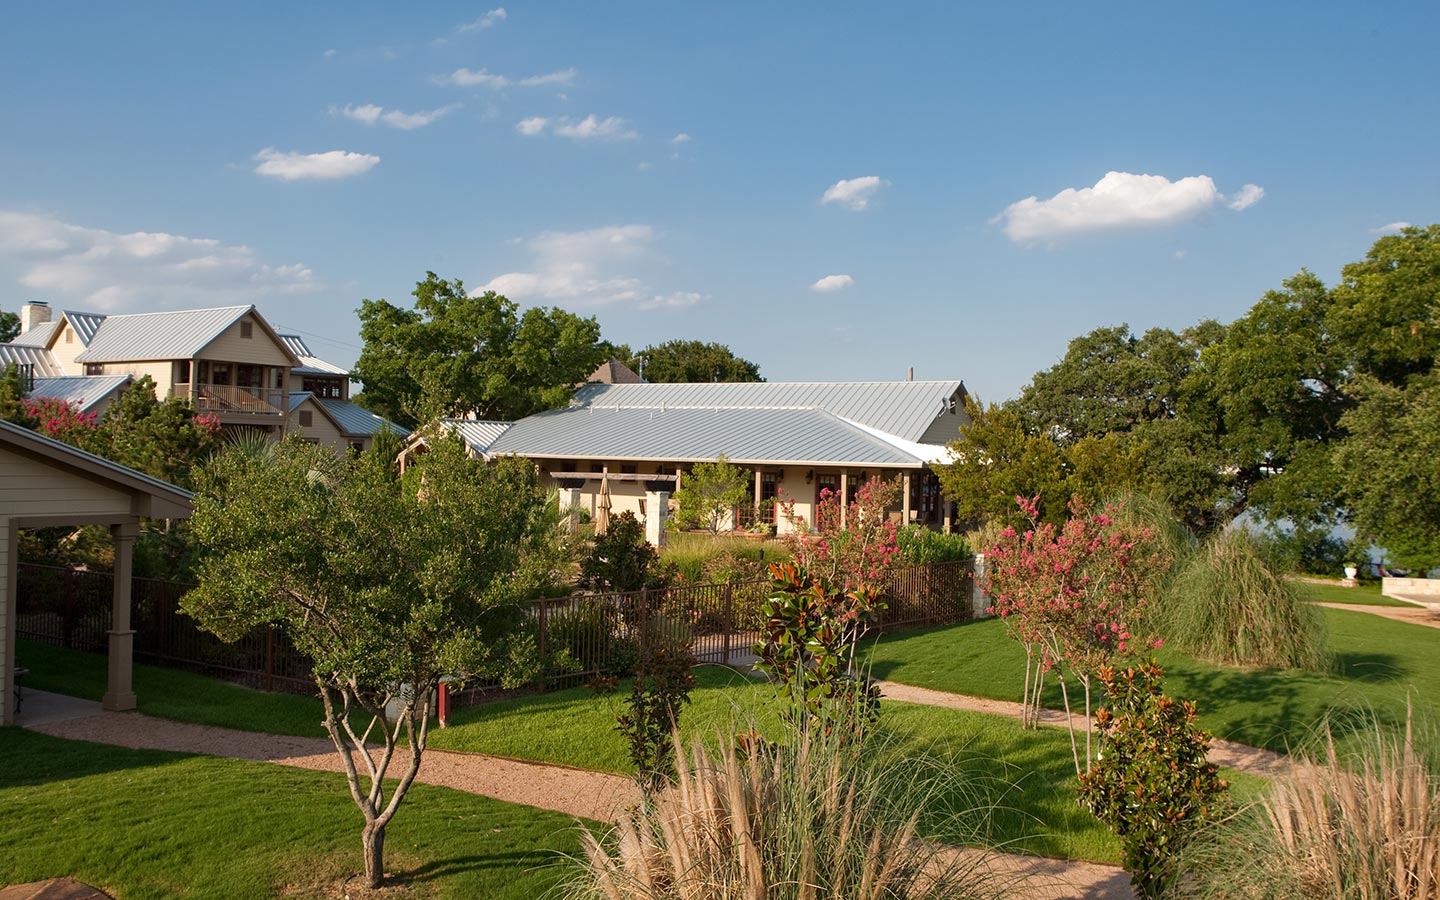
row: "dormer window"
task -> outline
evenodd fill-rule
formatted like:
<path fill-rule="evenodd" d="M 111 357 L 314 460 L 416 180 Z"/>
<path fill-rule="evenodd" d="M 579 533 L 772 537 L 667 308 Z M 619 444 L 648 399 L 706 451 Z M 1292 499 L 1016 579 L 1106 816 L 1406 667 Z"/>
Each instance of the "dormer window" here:
<path fill-rule="evenodd" d="M 244 339 L 253 339 L 253 323 L 249 321 L 242 321 L 240 324 L 240 337 Z"/>
<path fill-rule="evenodd" d="M 89 376 L 96 376 L 104 374 L 104 365 L 99 363 L 85 363 L 84 375 Z"/>
<path fill-rule="evenodd" d="M 301 427 L 309 427 L 313 425 L 313 412 L 303 410 L 298 413 L 299 423 Z"/>

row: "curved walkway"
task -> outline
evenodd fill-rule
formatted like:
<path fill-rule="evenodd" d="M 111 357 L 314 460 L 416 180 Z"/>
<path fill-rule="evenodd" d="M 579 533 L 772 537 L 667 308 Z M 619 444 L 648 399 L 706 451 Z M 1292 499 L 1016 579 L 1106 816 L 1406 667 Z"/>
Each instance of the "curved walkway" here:
<path fill-rule="evenodd" d="M 1388 618 L 1394 620 L 1427 627 L 1440 628 L 1440 612 L 1427 607 L 1418 607 L 1381 606 L 1314 601 L 1315 605 L 1337 610 L 1361 612 Z"/>
<path fill-rule="evenodd" d="M 26 691 L 26 703 L 38 708 L 26 728 L 55 737 L 143 749 L 165 750 L 260 761 L 320 771 L 342 772 L 341 762 L 332 744 L 324 739 L 273 735 L 171 721 L 133 712 L 119 713 L 100 711 L 99 704 L 39 691 Z M 633 780 L 621 775 L 487 755 L 429 749 L 416 781 L 595 820 L 610 821 L 640 798 Z M 1062 900 L 1081 897 L 1091 900 L 1134 900 L 1127 875 L 1117 867 L 1096 863 L 1007 854 L 985 854 L 985 867 L 1027 900 Z"/>
<path fill-rule="evenodd" d="M 1022 710 L 1020 703 L 963 695 L 881 680 L 879 684 L 884 698 L 896 701 L 992 714 L 1020 719 Z M 1219 739 L 1212 739 L 1209 759 L 1219 765 L 1247 773 L 1270 777 L 1280 774 L 1290 765 L 1288 758 L 1275 752 Z M 1043 708 L 1040 713 L 1040 724 L 1063 728 L 1067 726 L 1067 713 Z M 1084 719 L 1082 715 L 1071 714 L 1069 724 L 1078 729 L 1084 729 Z"/>

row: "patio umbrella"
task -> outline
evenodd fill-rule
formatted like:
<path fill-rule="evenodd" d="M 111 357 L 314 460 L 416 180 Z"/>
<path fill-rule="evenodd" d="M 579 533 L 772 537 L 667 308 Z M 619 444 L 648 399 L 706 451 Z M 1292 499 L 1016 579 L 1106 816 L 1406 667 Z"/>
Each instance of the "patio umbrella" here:
<path fill-rule="evenodd" d="M 612 504 L 608 484 L 608 478 L 602 475 L 595 526 L 595 534 L 605 534 L 608 529 L 611 508 Z"/>

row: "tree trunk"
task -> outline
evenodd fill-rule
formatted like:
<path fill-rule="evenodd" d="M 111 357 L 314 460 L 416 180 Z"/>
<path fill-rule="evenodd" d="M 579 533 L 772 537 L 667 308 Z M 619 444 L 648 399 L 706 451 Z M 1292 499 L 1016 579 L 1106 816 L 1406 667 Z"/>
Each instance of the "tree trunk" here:
<path fill-rule="evenodd" d="M 371 888 L 377 888 L 381 886 L 384 874 L 383 861 L 384 836 L 385 825 L 367 825 L 362 832 L 362 840 L 365 865 L 366 884 Z"/>

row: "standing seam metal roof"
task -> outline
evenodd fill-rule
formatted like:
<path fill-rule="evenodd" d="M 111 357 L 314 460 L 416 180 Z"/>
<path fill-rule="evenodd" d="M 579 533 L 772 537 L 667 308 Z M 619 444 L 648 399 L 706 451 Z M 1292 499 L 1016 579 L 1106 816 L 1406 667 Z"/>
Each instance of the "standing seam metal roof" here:
<path fill-rule="evenodd" d="M 411 434 L 408 430 L 350 401 L 326 398 L 316 398 L 317 402 L 340 424 L 342 431 L 352 435 L 375 435 L 387 429 L 404 438 Z"/>
<path fill-rule="evenodd" d="M 748 383 L 620 384 L 589 384 L 576 391 L 574 406 L 595 408 L 696 409 L 819 409 L 909 441 L 918 441 L 934 420 L 945 411 L 947 402 L 964 388 L 962 381 L 830 382 L 804 383 L 768 382 Z"/>
<path fill-rule="evenodd" d="M 61 314 L 69 323 L 83 345 L 88 348 L 96 333 L 107 318 L 106 315 L 66 310 Z"/>
<path fill-rule="evenodd" d="M 76 357 L 76 362 L 119 362 L 191 358 L 247 313 L 254 311 L 253 305 L 220 308 L 106 316 L 101 328 L 96 332 L 88 348 Z"/>
<path fill-rule="evenodd" d="M 350 375 L 347 370 L 314 356 L 307 344 L 300 336 L 288 334 L 278 334 L 279 339 L 300 359 L 302 365 L 291 370 L 303 374 L 336 375 Z"/>
<path fill-rule="evenodd" d="M 26 397 L 40 399 L 55 399 L 75 405 L 82 413 L 88 412 L 91 408 L 105 399 L 112 393 L 132 380 L 132 376 L 125 374 L 112 375 L 84 376 L 36 376 L 33 390 L 28 393 Z"/>
<path fill-rule="evenodd" d="M 474 448 L 488 455 L 636 460 L 664 462 L 693 462 L 713 460 L 722 455 L 737 463 L 921 467 L 924 461 L 826 411 L 812 408 L 635 408 L 575 407 L 540 413 L 518 421 L 487 441 L 477 443 L 466 431 L 467 422 L 451 423 Z"/>
<path fill-rule="evenodd" d="M 19 346 L 46 347 L 60 325 L 58 321 L 39 323 L 27 331 L 17 335 L 8 343 Z"/>
<path fill-rule="evenodd" d="M 11 364 L 19 366 L 33 366 L 33 371 L 36 376 L 59 376 L 64 374 L 51 352 L 43 347 L 10 343 L 0 343 L 0 373 Z"/>

